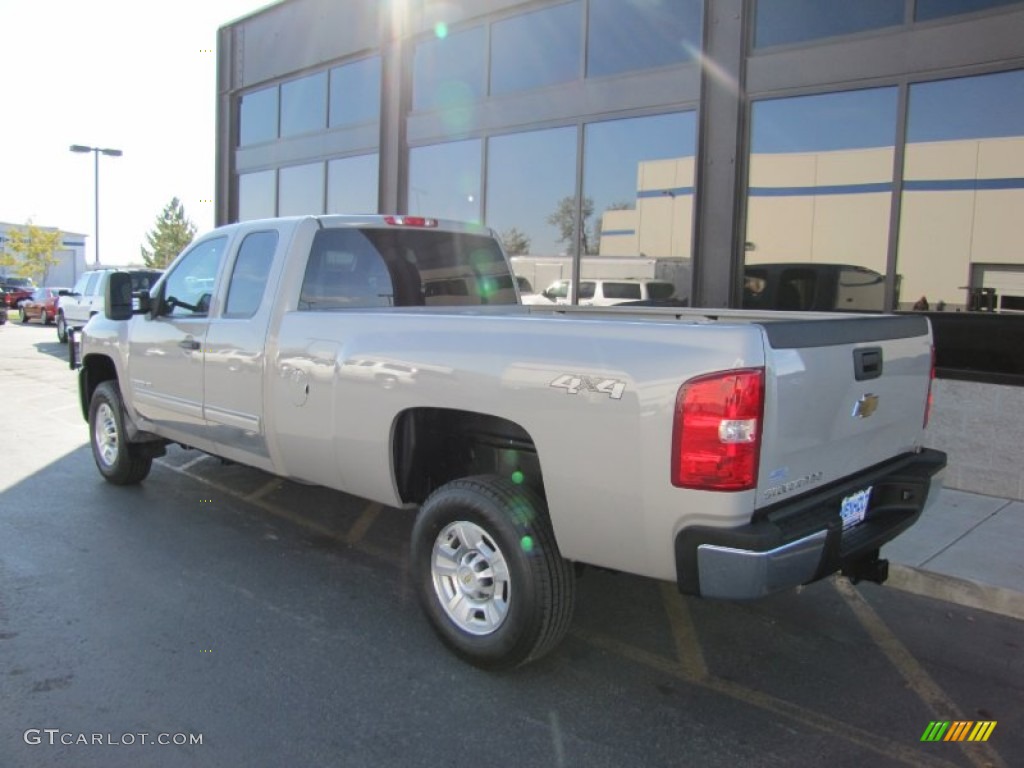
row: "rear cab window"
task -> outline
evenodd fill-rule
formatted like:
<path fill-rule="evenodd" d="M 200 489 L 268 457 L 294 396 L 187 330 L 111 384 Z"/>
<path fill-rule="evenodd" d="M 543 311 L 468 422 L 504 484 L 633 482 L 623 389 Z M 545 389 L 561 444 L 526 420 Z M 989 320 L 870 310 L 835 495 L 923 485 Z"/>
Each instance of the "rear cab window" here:
<path fill-rule="evenodd" d="M 496 242 L 487 236 L 447 231 L 389 228 L 343 228 L 322 229 L 315 234 L 305 273 L 298 308 L 305 311 L 322 311 L 354 308 L 461 305 L 516 304 L 517 298 L 506 261 Z"/>

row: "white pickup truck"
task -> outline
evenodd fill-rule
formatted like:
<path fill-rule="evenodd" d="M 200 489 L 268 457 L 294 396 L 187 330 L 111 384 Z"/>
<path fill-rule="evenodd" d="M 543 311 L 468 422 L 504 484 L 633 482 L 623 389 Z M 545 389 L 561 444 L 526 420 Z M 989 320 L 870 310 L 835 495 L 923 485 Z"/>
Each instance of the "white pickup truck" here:
<path fill-rule="evenodd" d="M 190 245 L 148 293 L 131 293 L 130 276 L 111 275 L 104 310 L 87 324 L 81 339 L 80 394 L 97 469 L 112 484 L 138 483 L 170 442 L 417 513 L 411 540 L 411 569 L 421 603 L 435 631 L 457 655 L 483 668 L 514 667 L 555 647 L 571 622 L 577 565 L 588 564 L 675 582 L 683 593 L 730 599 L 752 598 L 842 572 L 854 579 L 884 581 L 887 571 L 878 549 L 913 524 L 937 493 L 946 455 L 921 445 L 929 407 L 933 352 L 925 317 L 815 315 L 696 309 L 521 306 L 505 255 L 489 229 L 416 217 L 319 216 L 246 222 L 216 229 Z M 469 287 L 451 307 L 444 291 L 424 290 L 444 280 Z"/>

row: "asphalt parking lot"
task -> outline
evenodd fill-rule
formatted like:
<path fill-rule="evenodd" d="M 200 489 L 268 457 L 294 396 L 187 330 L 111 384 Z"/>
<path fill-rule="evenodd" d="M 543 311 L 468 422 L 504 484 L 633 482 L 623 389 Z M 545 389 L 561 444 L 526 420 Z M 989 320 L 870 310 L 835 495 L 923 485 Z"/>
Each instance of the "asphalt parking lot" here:
<path fill-rule="evenodd" d="M 104 482 L 94 468 L 71 374 L 52 326 L 0 326 L 0 383 L 6 428 L 0 448 L 0 765 L 7 766 L 366 766 L 497 766 L 858 765 L 1024 766 L 1024 622 L 880 587 L 829 581 L 753 603 L 733 604 L 681 598 L 670 585 L 591 570 L 581 579 L 573 628 L 564 645 L 538 663 L 510 673 L 486 674 L 457 661 L 436 641 L 414 601 L 404 562 L 412 515 L 174 448 L 139 488 L 117 488 Z M 988 742 L 921 742 L 922 735 L 933 721 L 995 721 Z"/>

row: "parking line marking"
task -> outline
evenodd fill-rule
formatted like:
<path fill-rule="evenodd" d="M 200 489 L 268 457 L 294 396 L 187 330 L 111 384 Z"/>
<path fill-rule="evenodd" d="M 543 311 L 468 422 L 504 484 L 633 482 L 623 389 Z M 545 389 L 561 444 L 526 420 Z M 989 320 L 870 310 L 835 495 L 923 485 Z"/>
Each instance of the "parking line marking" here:
<path fill-rule="evenodd" d="M 697 633 L 685 598 L 671 582 L 661 582 L 660 589 L 663 603 L 675 645 L 679 663 L 685 675 L 690 679 L 699 680 L 707 678 L 709 675 Z"/>
<path fill-rule="evenodd" d="M 377 517 L 382 510 L 382 506 L 379 503 L 371 502 L 365 508 L 345 536 L 345 541 L 350 545 L 356 545 L 360 543 L 375 521 Z"/>
<path fill-rule="evenodd" d="M 237 491 L 213 480 L 187 471 L 186 467 L 194 462 L 190 462 L 180 468 L 158 459 L 156 463 L 165 468 L 213 488 L 227 495 L 257 507 L 267 513 L 344 545 L 353 547 L 364 553 L 395 566 L 401 566 L 405 559 L 381 548 L 364 542 L 349 544 L 347 535 L 271 503 L 264 498 L 249 499 Z"/>
<path fill-rule="evenodd" d="M 254 502 L 259 500 L 280 488 L 285 482 L 283 478 L 275 477 L 256 490 L 249 494 L 242 497 L 247 501 Z"/>
<path fill-rule="evenodd" d="M 177 469 L 179 469 L 184 472 L 210 457 L 206 454 L 202 454 L 189 461 Z M 171 467 L 164 462 L 160 462 L 165 466 Z"/>
<path fill-rule="evenodd" d="M 911 766 L 934 766 L 938 768 L 952 768 L 958 764 L 921 752 L 916 749 L 818 712 L 736 683 L 709 676 L 704 679 L 692 679 L 676 661 L 595 633 L 572 630 L 570 634 L 584 642 L 661 673 L 751 706 L 787 718 L 807 727 L 847 740 L 865 749 L 899 761 Z"/>
<path fill-rule="evenodd" d="M 966 719 L 958 707 L 930 676 L 908 649 L 884 622 L 874 609 L 846 578 L 833 579 L 833 584 L 871 638 L 927 707 L 941 720 L 962 721 Z M 959 743 L 970 763 L 978 768 L 1005 768 L 1005 763 L 990 744 Z"/>

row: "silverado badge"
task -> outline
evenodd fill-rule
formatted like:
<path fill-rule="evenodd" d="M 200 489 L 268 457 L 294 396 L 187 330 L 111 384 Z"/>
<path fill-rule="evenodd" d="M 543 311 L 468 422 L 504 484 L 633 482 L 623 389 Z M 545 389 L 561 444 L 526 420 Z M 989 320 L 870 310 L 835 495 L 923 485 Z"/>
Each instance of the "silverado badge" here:
<path fill-rule="evenodd" d="M 870 416 L 877 410 L 879 399 L 877 395 L 869 393 L 864 395 L 856 402 L 851 415 L 855 418 L 866 418 Z"/>

